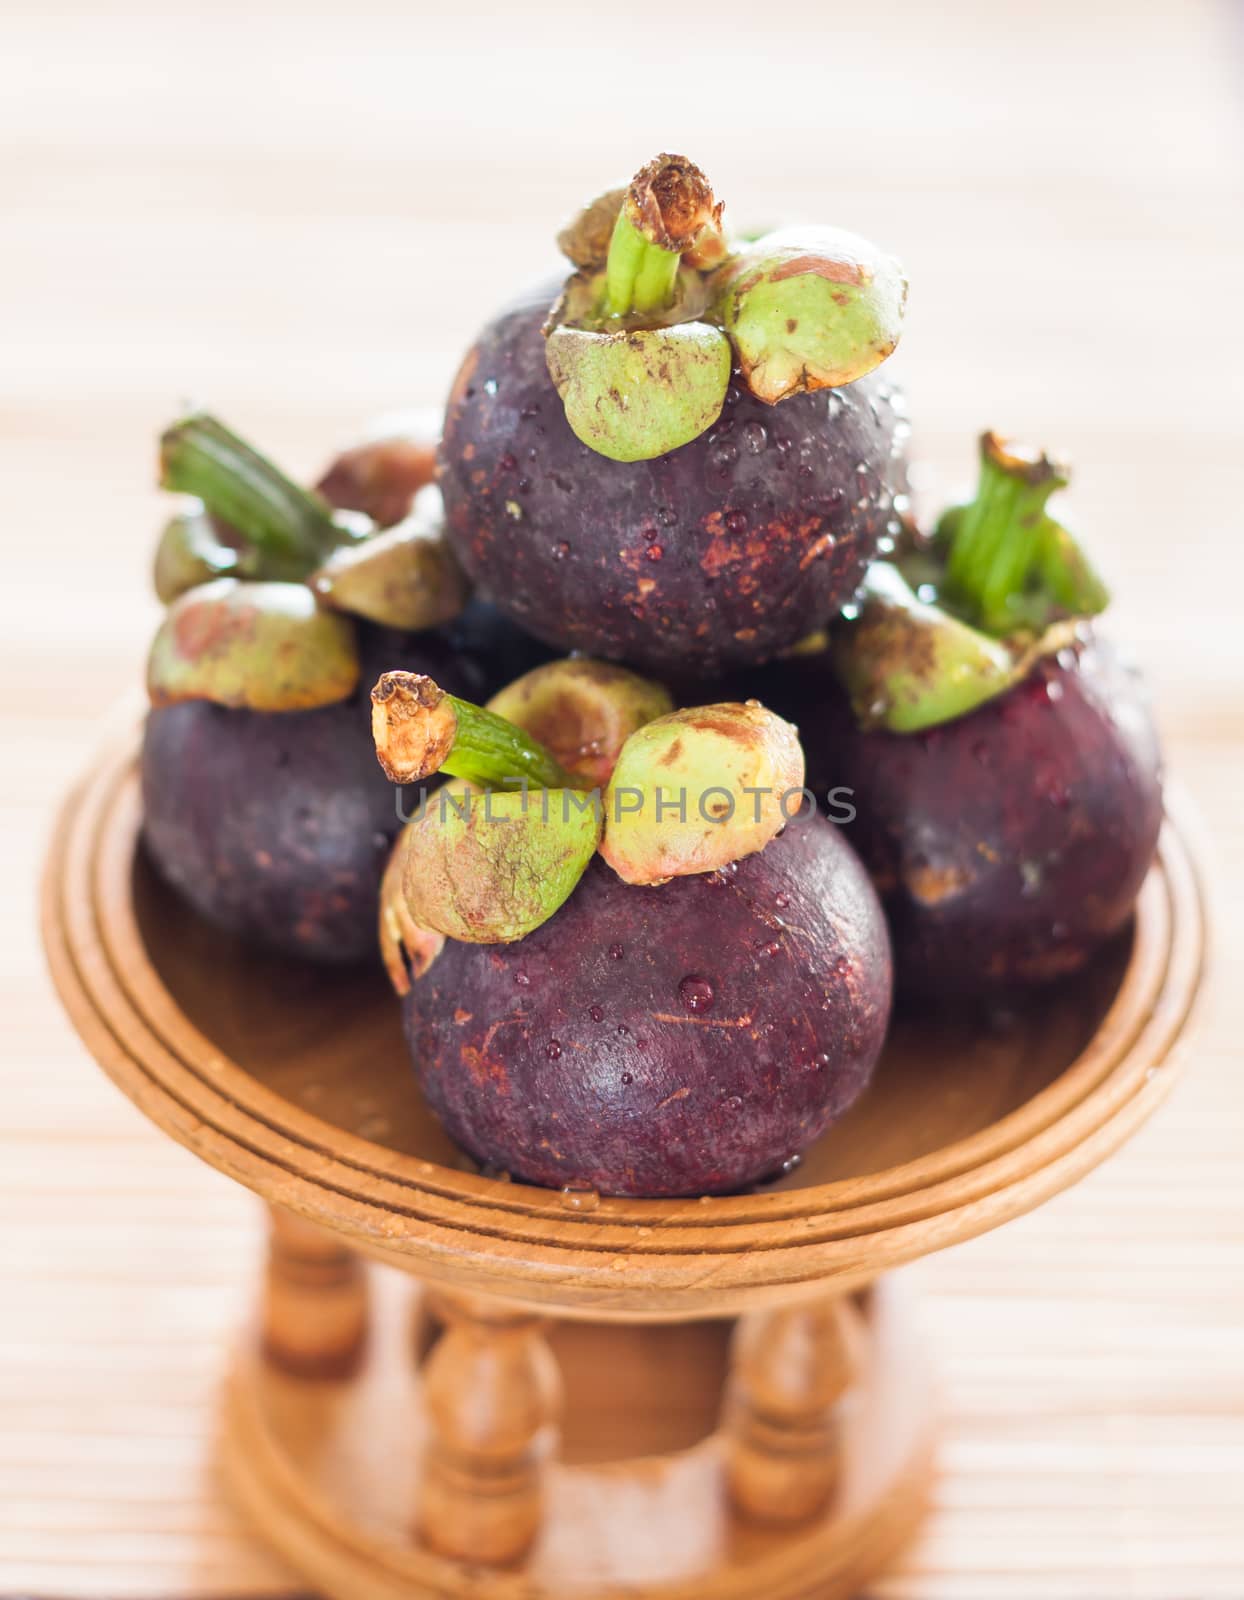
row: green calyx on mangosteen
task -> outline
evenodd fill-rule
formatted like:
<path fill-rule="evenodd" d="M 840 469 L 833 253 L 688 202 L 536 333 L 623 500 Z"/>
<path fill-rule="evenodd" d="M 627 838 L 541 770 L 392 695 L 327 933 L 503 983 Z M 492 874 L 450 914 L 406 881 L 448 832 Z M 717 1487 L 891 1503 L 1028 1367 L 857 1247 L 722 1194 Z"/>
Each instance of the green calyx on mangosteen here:
<path fill-rule="evenodd" d="M 1066 468 L 986 432 L 980 440 L 980 479 L 975 499 L 942 515 L 931 541 L 911 541 L 892 561 L 873 565 L 832 641 L 834 665 L 861 726 L 909 734 L 960 717 L 1022 683 L 1038 660 L 1073 643 L 1076 623 L 1101 612 L 1109 594 L 1074 538 L 1045 508 L 1049 497 L 1069 482 Z"/>
<path fill-rule="evenodd" d="M 399 913 L 382 912 L 382 942 L 397 947 L 399 922 L 467 942 L 504 943 L 523 938 L 564 904 L 596 849 L 626 883 L 651 886 L 679 876 L 712 872 L 763 849 L 801 808 L 804 762 L 795 729 L 753 701 L 670 711 L 668 693 L 625 670 L 577 659 L 539 667 L 495 698 L 516 720 L 446 694 L 426 676 L 385 672 L 372 691 L 373 734 L 378 760 L 392 781 L 413 784 L 439 771 L 454 779 L 425 804 L 403 833 L 403 875 L 388 886 L 403 902 Z M 535 726 L 559 743 L 566 765 L 525 729 Z"/>
<path fill-rule="evenodd" d="M 975 500 L 946 514 L 929 541 L 911 535 L 890 564 L 872 568 L 851 619 L 835 630 L 825 656 L 784 661 L 765 691 L 801 724 L 816 788 L 848 791 L 856 814 L 849 834 L 873 875 L 889 916 L 900 988 L 932 995 L 976 993 L 1053 980 L 1079 970 L 1126 921 L 1155 853 L 1162 814 L 1162 762 L 1159 741 L 1142 683 L 1089 624 L 1108 602 L 1106 589 L 1067 530 L 1046 508 L 1051 494 L 1067 482 L 1066 469 L 986 433 L 981 442 L 981 480 Z"/>
<path fill-rule="evenodd" d="M 161 441 L 162 485 L 194 498 L 164 532 L 156 562 L 157 589 L 169 608 L 151 649 L 148 678 L 152 706 L 144 731 L 142 766 L 144 846 L 163 878 L 205 919 L 258 945 L 319 963 L 354 963 L 374 956 L 377 907 L 386 858 L 400 823 L 394 792 L 374 763 L 365 690 L 383 664 L 431 672 L 468 691 L 488 691 L 489 617 L 446 631 L 415 632 L 455 615 L 466 587 L 432 524 L 436 508 L 421 505 L 410 528 L 376 533 L 379 517 L 407 513 L 415 487 L 430 474 L 431 444 L 413 458 L 402 439 L 362 448 L 325 475 L 334 495 L 357 506 L 338 509 L 319 493 L 301 488 L 215 418 L 196 413 L 172 426 Z M 411 932 L 406 940 L 416 961 L 424 948 Z M 358 512 L 360 500 L 375 509 L 375 518 Z"/>
<path fill-rule="evenodd" d="M 154 705 L 195 698 L 268 712 L 305 710 L 343 700 L 353 692 L 359 673 L 352 618 L 407 632 L 421 631 L 457 617 L 469 597 L 469 586 L 442 536 L 440 499 L 432 488 L 403 521 L 382 531 L 364 514 L 333 509 L 319 493 L 301 488 L 237 434 L 211 415 L 195 412 L 167 429 L 160 442 L 161 486 L 196 497 L 196 503 L 173 519 L 163 534 L 156 562 L 157 590 L 172 603 L 150 653 L 147 684 Z"/>
<path fill-rule="evenodd" d="M 547 366 L 573 433 L 600 454 L 622 462 L 652 459 L 682 447 L 711 427 L 720 418 L 734 366 L 754 396 L 771 405 L 797 394 L 849 384 L 877 367 L 898 344 L 907 286 L 897 263 L 863 239 L 836 229 L 785 229 L 733 247 L 721 232 L 721 209 L 701 171 L 684 157 L 662 154 L 643 167 L 626 190 L 610 192 L 591 204 L 558 239 L 577 269 L 554 306 L 545 329 Z"/>
<path fill-rule="evenodd" d="M 391 780 L 416 783 L 440 771 L 452 780 L 424 802 L 400 838 L 401 865 L 386 882 L 382 896 L 381 941 L 388 966 L 408 981 L 406 965 L 396 958 L 405 947 L 410 971 L 418 975 L 422 939 L 438 934 L 471 943 L 505 943 L 521 939 L 553 915 L 569 896 L 598 845 L 603 817 L 599 783 L 632 730 L 669 707 L 667 692 L 623 669 L 580 659 L 550 663 L 525 675 L 494 698 L 509 716 L 448 695 L 427 677 L 397 672 L 383 673 L 372 692 L 373 737 L 378 760 Z M 566 766 L 526 728 L 550 731 L 565 755 Z"/>
<path fill-rule="evenodd" d="M 426 776 L 454 759 L 504 792 L 465 804 L 460 797 L 487 792 L 484 784 L 460 779 L 449 785 L 443 814 L 438 792 L 402 832 L 386 872 L 381 894 L 380 943 L 393 986 L 403 995 L 439 953 L 446 935 L 470 941 L 505 942 L 529 932 L 563 903 L 597 845 L 601 823 L 598 790 L 608 779 L 623 743 L 638 727 L 673 708 L 666 689 L 614 664 L 575 658 L 542 664 L 500 690 L 483 710 L 442 695 L 436 685 L 386 674 L 373 691 L 373 727 L 378 757 L 387 770 Z M 547 837 L 524 843 L 512 828 L 514 799 L 522 802 L 516 821 L 530 833 L 538 824 Z M 517 852 L 521 892 L 514 892 L 515 872 L 508 859 Z M 520 784 L 518 795 L 504 793 L 506 780 Z M 542 863 L 547 881 L 539 881 L 534 869 Z M 481 767 L 480 745 L 486 746 L 487 767 Z"/>

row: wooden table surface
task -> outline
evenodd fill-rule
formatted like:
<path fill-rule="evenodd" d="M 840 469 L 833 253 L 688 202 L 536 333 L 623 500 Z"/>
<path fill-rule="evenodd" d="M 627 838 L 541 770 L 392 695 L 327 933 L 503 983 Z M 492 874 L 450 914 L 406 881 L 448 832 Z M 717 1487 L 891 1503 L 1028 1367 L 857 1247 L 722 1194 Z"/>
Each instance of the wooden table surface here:
<path fill-rule="evenodd" d="M 1244 1187 L 1240 1172 L 1244 908 L 1244 377 L 1240 15 L 1193 0 L 1055 0 L 1026 10 L 969 0 L 839 7 L 815 0 L 677 8 L 636 0 L 623 13 L 555 4 L 242 4 L 240 0 L 0 0 L 0 483 L 4 496 L 0 702 L 2 1103 L 0 1136 L 0 1593 L 72 1597 L 267 1596 L 295 1587 L 221 1502 L 213 1461 L 212 1406 L 227 1342 L 247 1301 L 259 1230 L 253 1200 L 154 1132 L 89 1063 L 54 1002 L 33 931 L 36 875 L 54 804 L 118 695 L 136 682 L 156 612 L 146 573 L 160 506 L 152 487 L 152 435 L 184 396 L 206 400 L 306 471 L 372 412 L 439 399 L 471 330 L 497 299 L 550 263 L 549 233 L 574 203 L 664 146 L 702 158 L 739 221 L 803 213 L 855 227 L 900 251 L 913 280 L 909 329 L 901 354 L 928 500 L 962 488 L 983 424 L 1066 447 L 1079 465 L 1070 508 L 1117 588 L 1115 631 L 1133 643 L 1157 685 L 1173 769 L 1198 797 L 1212 836 L 1218 894 L 1217 990 L 1186 1081 L 1157 1121 L 1103 1171 L 1037 1214 L 919 1268 L 950 1414 L 936 1517 L 902 1569 L 872 1589 L 878 1600 L 1238 1600 L 1244 1593 Z"/>

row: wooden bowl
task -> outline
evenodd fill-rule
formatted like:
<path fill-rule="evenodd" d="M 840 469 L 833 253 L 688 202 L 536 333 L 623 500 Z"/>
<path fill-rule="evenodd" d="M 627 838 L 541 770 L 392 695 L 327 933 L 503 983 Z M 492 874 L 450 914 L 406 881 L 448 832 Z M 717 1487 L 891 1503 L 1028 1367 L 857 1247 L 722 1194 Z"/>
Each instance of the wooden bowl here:
<path fill-rule="evenodd" d="M 1081 977 L 1009 1006 L 900 1017 L 868 1094 L 777 1184 L 730 1198 L 652 1202 L 559 1194 L 483 1175 L 453 1147 L 420 1099 L 401 1035 L 398 1006 L 380 972 L 330 973 L 259 956 L 203 925 L 158 879 L 142 853 L 134 731 L 110 747 L 63 811 L 44 885 L 44 936 L 60 995 L 87 1044 L 113 1078 L 161 1128 L 272 1204 L 273 1229 L 259 1329 L 244 1341 L 228 1390 L 223 1441 L 230 1482 L 258 1526 L 316 1590 L 346 1600 L 841 1600 L 878 1572 L 914 1528 L 927 1502 L 935 1431 L 924 1347 L 886 1270 L 1023 1213 L 1098 1164 L 1154 1109 L 1174 1081 L 1174 1050 L 1201 983 L 1205 941 L 1200 887 L 1178 823 L 1169 821 L 1132 925 Z M 420 1299 L 417 1338 L 389 1283 L 367 1285 L 356 1251 L 383 1259 L 436 1286 Z M 546 1338 L 539 1310 L 571 1319 Z"/>
<path fill-rule="evenodd" d="M 354 1246 L 441 1284 L 595 1319 L 699 1318 L 867 1283 L 892 1266 L 997 1226 L 1072 1183 L 1116 1148 L 1164 1098 L 1175 1076 L 1172 1052 L 1201 983 L 1205 937 L 1201 892 L 1177 817 L 1168 821 L 1132 926 L 1083 975 L 1007 1007 L 900 1017 L 868 1094 L 777 1184 L 733 1197 L 683 1201 L 585 1200 L 479 1174 L 449 1141 L 420 1099 L 401 1036 L 398 1006 L 380 972 L 329 973 L 259 956 L 203 925 L 160 882 L 142 854 L 134 732 L 117 741 L 64 808 L 46 875 L 45 937 L 59 992 L 89 1047 L 126 1093 L 165 1131 L 265 1198 L 341 1234 Z"/>

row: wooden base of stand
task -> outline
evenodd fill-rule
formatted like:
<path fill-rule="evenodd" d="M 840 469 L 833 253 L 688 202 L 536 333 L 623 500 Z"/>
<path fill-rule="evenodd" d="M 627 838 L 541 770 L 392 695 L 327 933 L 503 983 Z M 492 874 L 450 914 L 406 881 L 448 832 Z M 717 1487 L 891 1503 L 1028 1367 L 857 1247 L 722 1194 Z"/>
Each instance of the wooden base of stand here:
<path fill-rule="evenodd" d="M 354 1378 L 299 1378 L 264 1355 L 263 1336 L 247 1341 L 228 1388 L 224 1459 L 235 1494 L 262 1534 L 306 1580 L 334 1600 L 656 1600 L 839 1600 L 877 1573 L 915 1529 L 930 1483 L 933 1433 L 928 1368 L 900 1284 L 884 1283 L 848 1308 L 859 1335 L 842 1392 L 822 1406 L 815 1391 L 832 1362 L 816 1345 L 817 1310 L 752 1314 L 734 1326 L 729 1380 L 720 1423 L 707 1415 L 729 1325 L 709 1322 L 670 1328 L 559 1323 L 550 1341 L 568 1378 L 566 1427 L 535 1417 L 536 1450 L 519 1452 L 530 1464 L 536 1517 L 520 1555 L 492 1564 L 484 1547 L 499 1525 L 489 1506 L 489 1469 L 465 1470 L 458 1497 L 437 1504 L 437 1527 L 429 1527 L 426 1499 L 437 1490 L 445 1405 L 456 1401 L 442 1371 L 441 1422 L 429 1397 L 448 1334 L 417 1364 L 431 1331 L 411 1322 L 421 1290 L 384 1273 L 376 1283 L 367 1343 Z M 471 1387 L 472 1371 L 462 1370 L 457 1413 L 484 1435 L 494 1426 L 498 1396 Z M 493 1480 L 501 1529 L 513 1521 L 515 1481 L 502 1430 Z M 798 1501 L 765 1498 L 786 1469 L 795 1484 L 825 1484 L 824 1503 L 810 1511 Z M 788 1394 L 789 1406 L 765 1387 L 764 1350 L 772 1351 L 774 1373 L 803 1375 L 803 1393 Z M 485 1361 L 513 1331 L 514 1321 L 482 1322 Z M 702 1426 L 711 1431 L 697 1442 L 669 1451 L 670 1438 Z M 477 1549 L 464 1509 L 482 1500 Z M 451 1544 L 462 1534 L 462 1556 L 440 1554 L 431 1543 Z M 811 1331 L 805 1363 L 794 1347 Z"/>

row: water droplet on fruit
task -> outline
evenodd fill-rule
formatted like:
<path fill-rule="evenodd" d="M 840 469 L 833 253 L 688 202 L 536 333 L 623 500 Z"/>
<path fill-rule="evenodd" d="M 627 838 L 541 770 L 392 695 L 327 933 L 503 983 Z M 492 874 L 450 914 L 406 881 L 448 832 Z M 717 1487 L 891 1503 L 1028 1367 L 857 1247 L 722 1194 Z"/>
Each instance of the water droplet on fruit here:
<path fill-rule="evenodd" d="M 785 1176 L 795 1171 L 802 1163 L 802 1156 L 796 1153 L 786 1159 L 781 1163 L 780 1170 L 780 1175 Z"/>
<path fill-rule="evenodd" d="M 545 1050 L 546 1057 L 553 1062 L 561 1058 L 562 1052 L 562 1047 L 560 1043 L 557 1039 L 551 1039 L 548 1043 Z"/>
<path fill-rule="evenodd" d="M 612 960 L 621 960 L 624 956 L 624 947 L 620 944 L 614 944 L 609 947 L 609 955 Z"/>
<path fill-rule="evenodd" d="M 659 507 L 656 512 L 656 516 L 658 521 L 662 526 L 671 527 L 675 525 L 677 521 L 677 515 L 674 510 L 668 507 Z"/>
<path fill-rule="evenodd" d="M 710 981 L 703 977 L 688 975 L 682 979 L 679 985 L 679 997 L 686 1009 L 694 1013 L 702 1013 L 711 1009 L 715 999 L 715 992 Z"/>
<path fill-rule="evenodd" d="M 738 509 L 728 512 L 724 519 L 725 525 L 730 534 L 740 535 L 746 532 L 748 527 L 748 519 L 746 513 Z"/>
<path fill-rule="evenodd" d="M 721 1105 L 721 1110 L 726 1113 L 732 1114 L 736 1114 L 743 1109 L 743 1101 L 741 1097 L 737 1095 L 733 1095 L 726 1098 Z"/>
<path fill-rule="evenodd" d="M 530 977 L 526 972 L 521 970 L 515 973 L 515 982 L 517 986 L 524 987 L 530 986 Z"/>
<path fill-rule="evenodd" d="M 568 541 L 562 540 L 557 543 L 553 548 L 551 553 L 554 560 L 559 561 L 564 560 L 570 553 L 572 547 Z"/>
<path fill-rule="evenodd" d="M 628 1026 L 623 1023 L 617 1024 L 616 1032 L 619 1036 L 624 1037 L 629 1036 L 630 1031 Z"/>
<path fill-rule="evenodd" d="M 486 394 L 490 396 L 495 396 L 498 391 L 499 384 L 495 378 L 488 378 L 484 383 L 483 387 Z"/>
<path fill-rule="evenodd" d="M 769 958 L 775 957 L 780 953 L 781 947 L 780 942 L 773 940 L 762 940 L 756 942 L 754 949 L 760 954 Z"/>
<path fill-rule="evenodd" d="M 741 437 L 745 451 L 753 455 L 759 455 L 766 449 L 768 441 L 768 434 L 764 424 L 757 421 L 750 421 L 744 425 L 741 431 Z"/>
<path fill-rule="evenodd" d="M 777 436 L 774 440 L 774 444 L 776 449 L 780 455 L 787 455 L 790 451 L 792 446 L 790 438 L 786 436 Z"/>
<path fill-rule="evenodd" d="M 591 1185 L 586 1183 L 572 1183 L 563 1187 L 560 1193 L 560 1201 L 564 1208 L 574 1211 L 589 1212 L 597 1209 L 601 1199 L 599 1192 Z"/>
<path fill-rule="evenodd" d="M 630 1072 L 623 1072 L 620 1077 L 621 1083 L 625 1086 L 630 1086 L 634 1081 L 634 1075 Z"/>
<path fill-rule="evenodd" d="M 499 463 L 500 468 L 504 471 L 513 471 L 517 466 L 517 461 L 514 455 L 507 451 L 501 457 Z"/>
<path fill-rule="evenodd" d="M 664 552 L 663 546 L 658 543 L 653 543 L 648 545 L 644 552 L 646 559 L 652 562 L 658 562 L 663 558 Z"/>
<path fill-rule="evenodd" d="M 780 909 L 784 909 L 788 907 L 790 903 L 789 896 L 783 892 L 778 892 L 775 896 L 774 902 L 776 907 Z"/>
<path fill-rule="evenodd" d="M 589 1016 L 593 1022 L 601 1022 L 604 1017 L 604 1012 L 601 1006 L 594 1004 L 589 1009 Z"/>
<path fill-rule="evenodd" d="M 821 1052 L 814 1055 L 810 1060 L 805 1063 L 805 1069 L 809 1071 L 823 1071 L 831 1065 L 831 1059 L 827 1053 Z"/>

